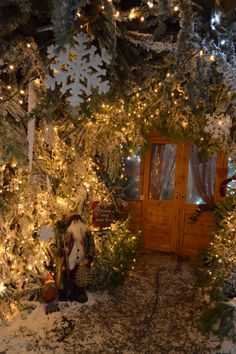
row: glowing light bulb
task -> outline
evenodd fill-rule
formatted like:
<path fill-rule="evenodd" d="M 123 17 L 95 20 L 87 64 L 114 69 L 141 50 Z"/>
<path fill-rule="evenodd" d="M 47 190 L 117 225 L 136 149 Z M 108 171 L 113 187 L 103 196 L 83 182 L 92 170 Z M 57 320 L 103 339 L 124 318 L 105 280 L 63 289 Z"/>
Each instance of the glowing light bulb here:
<path fill-rule="evenodd" d="M 9 69 L 12 70 L 14 70 L 14 65 L 10 64 L 12 65 L 9 65 Z"/>
<path fill-rule="evenodd" d="M 3 293 L 6 289 L 6 287 L 2 281 L 0 284 L 0 293 Z"/>
<path fill-rule="evenodd" d="M 31 44 L 29 43 L 28 42 L 26 46 L 29 48 L 31 48 Z"/>
<path fill-rule="evenodd" d="M 129 15 L 129 19 L 131 19 L 135 18 L 135 14 L 133 9 L 132 9 Z"/>
<path fill-rule="evenodd" d="M 20 91 L 20 94 L 24 95 L 25 92 L 22 88 Z"/>
<path fill-rule="evenodd" d="M 209 59 L 211 60 L 209 61 L 215 61 L 215 56 L 213 55 L 211 55 Z"/>
<path fill-rule="evenodd" d="M 142 23 L 145 19 L 143 15 L 140 19 L 140 20 Z"/>
<path fill-rule="evenodd" d="M 154 2 L 148 1 L 148 3 L 147 3 L 150 8 L 152 8 L 154 6 L 153 3 Z"/>
<path fill-rule="evenodd" d="M 116 19 L 118 16 L 119 18 L 120 13 L 118 10 L 115 14 Z"/>
<path fill-rule="evenodd" d="M 179 9 L 179 7 L 177 6 L 176 7 L 175 5 L 174 10 L 176 13 Z"/>

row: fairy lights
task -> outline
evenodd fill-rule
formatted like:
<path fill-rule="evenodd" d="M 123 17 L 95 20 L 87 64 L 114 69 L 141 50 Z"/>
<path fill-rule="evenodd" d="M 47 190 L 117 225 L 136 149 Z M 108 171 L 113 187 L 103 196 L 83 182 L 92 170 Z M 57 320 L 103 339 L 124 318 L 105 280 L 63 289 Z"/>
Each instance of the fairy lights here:
<path fill-rule="evenodd" d="M 129 19 L 131 20 L 135 18 L 135 13 L 134 9 L 132 9 L 129 14 Z"/>
<path fill-rule="evenodd" d="M 210 55 L 209 60 L 213 62 L 215 61 L 215 56 L 214 55 Z"/>
<path fill-rule="evenodd" d="M 154 5 L 152 1 L 148 1 L 147 3 L 150 8 L 152 8 Z"/>

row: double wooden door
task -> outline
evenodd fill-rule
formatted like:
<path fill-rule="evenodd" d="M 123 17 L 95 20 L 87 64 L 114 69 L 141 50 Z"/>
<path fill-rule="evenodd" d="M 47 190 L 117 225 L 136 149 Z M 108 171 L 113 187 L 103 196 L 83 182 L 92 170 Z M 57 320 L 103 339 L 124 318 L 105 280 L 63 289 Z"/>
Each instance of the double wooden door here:
<path fill-rule="evenodd" d="M 129 200 L 130 209 L 132 217 L 131 221 L 133 230 L 138 228 L 142 230 L 141 245 L 143 248 L 152 249 L 185 256 L 195 257 L 200 249 L 206 248 L 209 244 L 213 232 L 214 224 L 214 217 L 212 209 L 207 209 L 201 212 L 196 216 L 199 204 L 204 205 L 207 198 L 211 206 L 219 197 L 218 191 L 221 180 L 226 177 L 217 174 L 219 167 L 226 159 L 222 156 L 213 156 L 208 162 L 201 166 L 203 178 L 199 183 L 194 166 L 195 164 L 191 155 L 193 150 L 190 145 L 178 144 L 174 144 L 169 140 L 156 135 L 150 138 L 150 147 L 143 156 L 140 169 L 140 177 L 138 181 L 139 191 L 137 199 Z M 198 190 L 202 188 L 202 196 Z M 206 186 L 195 185 L 201 183 Z M 206 170 L 204 175 L 204 167 Z M 202 198 L 204 193 L 204 201 Z M 210 203 L 209 198 L 212 198 Z"/>

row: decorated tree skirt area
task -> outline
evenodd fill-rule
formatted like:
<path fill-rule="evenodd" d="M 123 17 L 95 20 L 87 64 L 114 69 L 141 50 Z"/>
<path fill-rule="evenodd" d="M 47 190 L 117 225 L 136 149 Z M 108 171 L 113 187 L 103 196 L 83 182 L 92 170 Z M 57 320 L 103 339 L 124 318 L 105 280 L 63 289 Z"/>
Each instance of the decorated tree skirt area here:
<path fill-rule="evenodd" d="M 0 353 L 10 354 L 41 353 L 65 353 L 96 354 L 100 353 L 109 354 L 130 354 L 134 353 L 149 354 L 206 354 L 210 353 L 225 354 L 232 354 L 236 352 L 236 348 L 230 347 L 226 342 L 220 346 L 219 340 L 212 335 L 202 336 L 197 329 L 197 321 L 203 306 L 203 301 L 194 290 L 194 277 L 190 264 L 173 256 L 157 253 L 139 255 L 136 268 L 130 278 L 121 286 L 117 288 L 111 293 L 88 293 L 89 299 L 85 305 L 74 302 L 59 302 L 60 311 L 46 315 L 44 305 L 33 302 L 31 311 L 19 314 L 10 320 L 8 324 L 2 324 L 0 328 Z"/>

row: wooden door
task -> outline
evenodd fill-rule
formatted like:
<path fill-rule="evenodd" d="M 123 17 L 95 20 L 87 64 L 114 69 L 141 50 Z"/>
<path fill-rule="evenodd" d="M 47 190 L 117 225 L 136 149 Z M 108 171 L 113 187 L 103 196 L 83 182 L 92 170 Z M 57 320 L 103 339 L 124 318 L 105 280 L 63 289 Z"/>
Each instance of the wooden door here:
<path fill-rule="evenodd" d="M 185 152 L 183 144 L 173 144 L 170 140 L 158 137 L 153 137 L 150 139 L 151 147 L 146 153 L 144 161 L 144 169 L 143 188 L 141 196 L 142 204 L 141 217 L 142 239 L 143 247 L 171 253 L 177 253 L 178 245 L 178 235 L 181 231 L 182 224 L 180 211 L 182 190 L 185 184 L 185 180 L 183 171 L 183 164 L 179 163 L 185 159 Z M 159 168 L 161 173 L 157 176 L 158 172 L 155 170 Z M 162 158 L 162 167 L 158 166 Z"/>
<path fill-rule="evenodd" d="M 141 167 L 140 178 L 139 182 L 140 190 L 136 200 L 129 201 L 132 217 L 132 229 L 140 228 L 142 232 L 141 243 L 143 248 L 152 249 L 187 256 L 192 258 L 196 256 L 200 249 L 204 249 L 209 245 L 210 239 L 213 233 L 214 223 L 214 216 L 212 210 L 205 210 L 192 222 L 191 218 L 198 206 L 199 200 L 194 196 L 189 197 L 189 190 L 191 190 L 190 156 L 191 154 L 190 145 L 179 144 L 175 144 L 169 139 L 163 138 L 157 135 L 150 136 L 150 147 L 143 157 Z M 220 183 L 224 176 L 217 176 L 216 172 L 218 167 L 222 164 L 222 156 L 218 156 L 212 173 L 212 177 L 214 181 L 214 203 L 219 197 L 219 193 L 217 193 Z M 155 175 L 155 170 L 161 153 L 164 160 L 160 176 Z"/>

